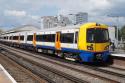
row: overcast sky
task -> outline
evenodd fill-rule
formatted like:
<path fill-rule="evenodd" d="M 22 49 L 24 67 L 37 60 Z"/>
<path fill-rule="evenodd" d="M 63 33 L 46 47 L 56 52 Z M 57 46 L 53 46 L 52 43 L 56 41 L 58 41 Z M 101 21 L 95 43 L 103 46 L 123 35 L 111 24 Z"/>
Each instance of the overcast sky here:
<path fill-rule="evenodd" d="M 45 16 L 49 16 L 47 15 L 53 16 L 61 14 L 65 14 L 78 12 L 87 12 L 89 15 L 89 21 L 101 23 L 105 23 L 109 25 L 114 25 L 117 23 L 117 19 L 113 17 L 108 17 L 108 15 L 113 16 L 121 16 L 119 19 L 119 24 L 120 26 L 125 24 L 125 17 L 124 19 L 125 13 L 125 0 L 0 0 L 0 27 L 4 27 L 6 30 L 14 27 L 18 27 L 18 26 L 27 24 L 40 25 L 40 17 Z"/>

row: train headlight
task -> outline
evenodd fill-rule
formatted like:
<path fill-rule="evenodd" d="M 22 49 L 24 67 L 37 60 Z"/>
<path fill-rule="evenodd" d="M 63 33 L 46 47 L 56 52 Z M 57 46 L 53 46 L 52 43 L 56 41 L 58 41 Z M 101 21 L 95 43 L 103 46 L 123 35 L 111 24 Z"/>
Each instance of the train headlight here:
<path fill-rule="evenodd" d="M 91 46 L 87 46 L 87 50 L 93 50 L 93 47 Z"/>
<path fill-rule="evenodd" d="M 109 46 L 107 46 L 103 49 L 105 50 L 109 50 Z"/>

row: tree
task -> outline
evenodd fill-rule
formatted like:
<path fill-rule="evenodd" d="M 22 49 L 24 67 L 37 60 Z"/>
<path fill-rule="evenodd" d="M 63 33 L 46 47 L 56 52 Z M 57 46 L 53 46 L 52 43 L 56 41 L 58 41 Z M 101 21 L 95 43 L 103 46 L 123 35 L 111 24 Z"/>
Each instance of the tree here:
<path fill-rule="evenodd" d="M 125 39 L 125 25 L 121 28 L 120 33 L 122 34 L 120 34 L 124 41 Z"/>
<path fill-rule="evenodd" d="M 122 36 L 121 33 L 121 29 L 119 29 L 118 32 L 118 40 L 120 41 Z"/>

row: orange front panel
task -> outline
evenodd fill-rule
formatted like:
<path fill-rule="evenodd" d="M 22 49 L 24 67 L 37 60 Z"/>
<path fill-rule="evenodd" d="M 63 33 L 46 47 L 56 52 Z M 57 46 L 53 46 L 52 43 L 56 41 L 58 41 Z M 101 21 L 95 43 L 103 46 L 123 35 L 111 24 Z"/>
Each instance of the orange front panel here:
<path fill-rule="evenodd" d="M 61 49 L 60 38 L 60 32 L 57 32 L 56 35 L 55 47 L 58 51 L 59 50 Z"/>
<path fill-rule="evenodd" d="M 36 46 L 36 33 L 34 33 L 33 36 L 33 46 Z"/>

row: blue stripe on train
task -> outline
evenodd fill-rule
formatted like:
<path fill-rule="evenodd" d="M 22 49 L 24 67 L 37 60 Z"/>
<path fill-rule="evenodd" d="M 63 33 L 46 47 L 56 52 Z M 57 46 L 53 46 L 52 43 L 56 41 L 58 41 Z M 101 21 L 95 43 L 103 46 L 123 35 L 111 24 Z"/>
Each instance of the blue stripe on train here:
<path fill-rule="evenodd" d="M 79 53 L 80 57 L 82 60 L 82 61 L 87 62 L 94 62 L 94 54 L 99 52 L 92 52 L 80 50 L 76 49 L 68 48 L 61 48 L 61 51 L 64 52 L 78 53 Z M 109 51 L 103 51 L 105 52 L 100 52 L 102 55 L 103 61 L 107 61 L 109 57 L 110 54 Z M 55 50 L 55 47 L 49 46 L 42 46 L 38 45 L 35 47 L 39 48 L 43 48 Z"/>
<path fill-rule="evenodd" d="M 48 49 L 55 50 L 55 47 L 51 46 L 45 46 L 41 45 L 43 46 L 39 45 L 36 45 L 37 50 L 38 49 L 42 48 L 40 49 Z"/>
<path fill-rule="evenodd" d="M 79 55 L 82 60 L 82 61 L 87 62 L 94 62 L 94 54 L 98 52 L 92 52 L 81 50 L 69 48 L 61 48 L 61 51 L 66 52 L 79 53 Z M 101 52 L 103 59 L 103 61 L 107 61 L 110 54 L 109 51 L 103 51 L 105 52 Z M 38 49 L 42 48 L 40 49 L 48 49 L 55 50 L 56 48 L 52 46 L 45 46 L 41 45 L 43 46 L 39 45 L 36 45 L 37 50 Z M 24 44 L 27 46 L 34 46 L 31 44 Z"/>

